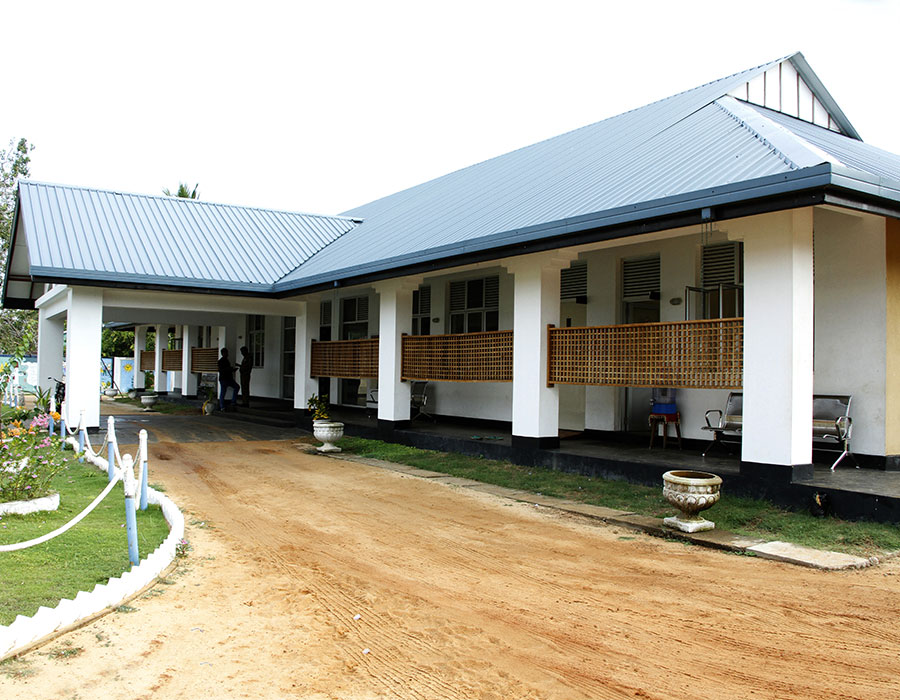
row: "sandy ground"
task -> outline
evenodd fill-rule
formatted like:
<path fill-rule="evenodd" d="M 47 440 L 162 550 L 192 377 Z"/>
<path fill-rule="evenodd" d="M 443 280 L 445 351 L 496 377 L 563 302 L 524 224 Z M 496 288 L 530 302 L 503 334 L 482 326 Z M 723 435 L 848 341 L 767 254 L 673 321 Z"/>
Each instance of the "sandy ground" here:
<path fill-rule="evenodd" d="M 0 698 L 679 698 L 885 698 L 900 698 L 900 565 L 896 561 L 864 571 L 826 573 L 649 538 L 537 507 L 364 465 L 304 454 L 289 442 L 156 443 L 151 481 L 162 483 L 186 512 L 192 552 L 167 579 L 131 603 L 132 612 L 115 612 L 60 638 L 0 670 Z"/>

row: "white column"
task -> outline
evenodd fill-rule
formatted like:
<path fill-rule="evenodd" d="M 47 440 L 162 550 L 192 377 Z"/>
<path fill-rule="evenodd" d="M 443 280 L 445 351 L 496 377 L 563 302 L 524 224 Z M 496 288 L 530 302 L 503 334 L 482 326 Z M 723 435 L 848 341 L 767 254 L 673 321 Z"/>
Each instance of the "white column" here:
<path fill-rule="evenodd" d="M 560 271 L 571 259 L 539 254 L 516 258 L 505 264 L 514 277 L 514 319 L 512 432 L 514 445 L 536 447 L 552 447 L 558 445 L 559 399 L 557 387 L 547 387 L 547 324 L 559 326 L 560 310 Z"/>
<path fill-rule="evenodd" d="M 402 343 L 402 335 L 411 333 L 412 303 L 412 292 L 418 285 L 419 281 L 405 280 L 389 280 L 375 285 L 379 298 L 379 340 L 378 417 L 379 421 L 401 422 L 410 420 L 410 383 L 401 381 Z"/>
<path fill-rule="evenodd" d="M 295 320 L 295 348 L 294 387 L 294 409 L 305 409 L 309 398 L 313 395 L 318 393 L 318 384 L 317 379 L 311 377 L 311 341 L 317 338 L 319 325 L 318 320 L 319 308 L 317 299 L 310 299 L 300 303 L 300 309 Z"/>
<path fill-rule="evenodd" d="M 100 393 L 101 371 L 100 365 L 101 351 L 103 294 L 101 289 L 76 287 L 70 290 L 66 338 L 66 387 L 67 425 L 74 428 L 78 424 L 80 411 L 84 409 L 85 427 L 98 427 L 100 423 Z"/>
<path fill-rule="evenodd" d="M 167 392 L 167 373 L 163 372 L 162 367 L 162 352 L 167 346 L 167 326 L 159 325 L 155 325 L 155 332 L 154 376 L 154 391 L 158 393 Z"/>
<path fill-rule="evenodd" d="M 588 326 L 612 325 L 616 323 L 616 309 L 618 304 L 617 283 L 617 257 L 612 251 L 605 250 L 592 253 L 587 256 L 587 289 L 588 303 L 586 313 L 586 322 Z M 586 403 L 585 418 L 585 428 L 593 430 L 610 432 L 622 428 L 619 388 L 606 386 L 585 386 Z"/>
<path fill-rule="evenodd" d="M 813 214 L 811 208 L 752 218 L 744 235 L 744 386 L 742 457 L 744 462 L 772 465 L 810 465 L 812 456 L 813 330 Z"/>
<path fill-rule="evenodd" d="M 141 354 L 146 348 L 146 339 L 147 327 L 135 325 L 134 334 L 134 359 L 133 363 L 134 373 L 134 381 L 133 385 L 135 389 L 145 389 L 145 373 L 141 369 Z"/>
<path fill-rule="evenodd" d="M 189 325 L 184 325 L 182 329 L 182 342 L 183 346 L 182 357 L 182 370 L 181 374 L 182 378 L 182 396 L 196 396 L 198 389 L 197 375 L 191 372 L 191 352 L 195 328 Z"/>
<path fill-rule="evenodd" d="M 169 376 L 168 382 L 170 391 L 174 391 L 176 389 L 182 389 L 183 378 L 183 372 L 179 371 L 168 372 Z M 183 326 L 179 325 L 175 325 L 175 339 L 182 339 Z"/>
<path fill-rule="evenodd" d="M 64 354 L 64 318 L 61 314 L 52 318 L 45 309 L 39 309 L 38 318 L 38 350 L 37 357 L 39 386 L 45 390 L 50 390 L 52 395 L 56 385 L 49 377 L 62 381 Z"/>

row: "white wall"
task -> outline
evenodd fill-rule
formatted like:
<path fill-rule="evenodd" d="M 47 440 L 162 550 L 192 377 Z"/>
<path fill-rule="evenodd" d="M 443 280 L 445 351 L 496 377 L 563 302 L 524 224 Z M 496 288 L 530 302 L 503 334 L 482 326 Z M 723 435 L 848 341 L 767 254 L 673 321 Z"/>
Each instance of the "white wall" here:
<path fill-rule="evenodd" d="M 866 454 L 885 455 L 886 276 L 884 219 L 878 217 L 817 209 L 814 217 L 815 283 L 815 393 L 852 394 L 851 415 L 853 419 L 852 451 Z"/>

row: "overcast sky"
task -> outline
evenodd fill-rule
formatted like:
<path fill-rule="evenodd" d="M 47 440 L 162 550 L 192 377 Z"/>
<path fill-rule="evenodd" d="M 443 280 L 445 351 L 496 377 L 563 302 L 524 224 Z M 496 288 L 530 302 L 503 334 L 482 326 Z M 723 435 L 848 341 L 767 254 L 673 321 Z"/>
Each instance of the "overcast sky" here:
<path fill-rule="evenodd" d="M 23 136 L 35 145 L 31 176 L 37 180 L 155 194 L 182 181 L 198 185 L 203 200 L 332 214 L 485 159 L 797 51 L 804 55 L 867 143 L 900 154 L 900 91 L 897 86 L 900 3 L 894 0 L 791 0 L 744 2 L 526 2 L 456 1 L 280 2 L 46 2 L 31 0 L 4 5 L 5 98 L 0 116 L 0 145 Z"/>

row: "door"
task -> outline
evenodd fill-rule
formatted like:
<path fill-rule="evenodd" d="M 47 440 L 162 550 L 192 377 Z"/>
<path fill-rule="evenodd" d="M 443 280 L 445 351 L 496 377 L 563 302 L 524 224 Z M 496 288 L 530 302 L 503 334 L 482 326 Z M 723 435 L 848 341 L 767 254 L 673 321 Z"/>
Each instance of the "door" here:
<path fill-rule="evenodd" d="M 652 395 L 652 389 L 643 387 L 628 387 L 625 391 L 625 430 L 632 432 L 649 432 L 648 418 L 650 411 Z M 645 300 L 647 301 L 625 302 L 625 323 L 649 323 L 660 322 L 660 309 L 659 300 Z"/>

